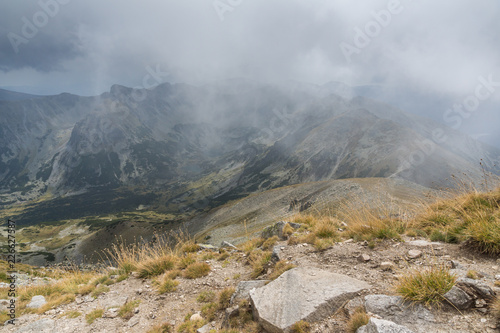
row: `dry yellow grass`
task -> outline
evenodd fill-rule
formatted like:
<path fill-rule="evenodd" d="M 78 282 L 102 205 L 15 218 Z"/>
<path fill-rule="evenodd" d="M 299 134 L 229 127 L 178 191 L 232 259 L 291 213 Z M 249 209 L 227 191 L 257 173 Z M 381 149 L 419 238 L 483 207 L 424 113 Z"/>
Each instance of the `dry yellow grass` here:
<path fill-rule="evenodd" d="M 437 305 L 439 306 L 444 299 L 443 296 L 454 286 L 457 277 L 450 273 L 449 269 L 442 265 L 436 265 L 426 269 L 413 269 L 401 275 L 395 285 L 396 292 L 409 301 L 422 303 L 426 305 Z"/>
<path fill-rule="evenodd" d="M 361 327 L 368 324 L 370 318 L 363 307 L 358 307 L 347 323 L 347 331 L 350 333 L 356 333 L 357 330 Z"/>

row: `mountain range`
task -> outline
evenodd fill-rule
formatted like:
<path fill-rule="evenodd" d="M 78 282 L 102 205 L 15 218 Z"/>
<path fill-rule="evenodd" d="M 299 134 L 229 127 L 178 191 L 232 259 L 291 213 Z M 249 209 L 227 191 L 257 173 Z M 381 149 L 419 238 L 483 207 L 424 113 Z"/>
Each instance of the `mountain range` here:
<path fill-rule="evenodd" d="M 0 95 L 0 210 L 22 202 L 30 204 L 17 218 L 23 224 L 146 207 L 168 213 L 195 214 L 250 194 L 290 185 L 337 179 L 377 177 L 401 179 L 431 188 L 452 185 L 451 175 L 480 183 L 486 173 L 500 174 L 500 150 L 433 121 L 366 97 L 342 94 L 342 85 L 332 84 L 321 87 L 295 83 L 282 86 L 268 85 L 236 79 L 199 86 L 164 83 L 150 90 L 113 85 L 108 93 L 92 97 L 83 97 L 65 93 L 55 96 L 33 96 L 12 94 L 2 91 Z"/>

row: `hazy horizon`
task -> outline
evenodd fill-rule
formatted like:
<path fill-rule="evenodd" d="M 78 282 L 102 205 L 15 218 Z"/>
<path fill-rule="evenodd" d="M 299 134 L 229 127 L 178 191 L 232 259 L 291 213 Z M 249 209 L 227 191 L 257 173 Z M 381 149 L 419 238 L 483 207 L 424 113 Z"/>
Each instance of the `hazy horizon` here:
<path fill-rule="evenodd" d="M 367 85 L 384 87 L 374 97 L 449 125 L 474 136 L 492 143 L 500 142 L 496 129 L 500 123 L 500 40 L 499 2 L 492 0 L 476 3 L 449 0 L 440 2 L 403 0 L 367 1 L 354 5 L 347 1 L 261 1 L 227 0 L 178 2 L 174 1 L 108 1 L 104 3 L 93 0 L 84 3 L 68 0 L 4 1 L 0 15 L 0 88 L 39 95 L 51 95 L 65 92 L 86 96 L 95 96 L 107 91 L 114 84 L 140 88 L 149 88 L 164 82 L 182 82 L 195 85 L 238 77 L 270 84 L 290 80 L 319 85 L 334 81 L 353 86 Z"/>

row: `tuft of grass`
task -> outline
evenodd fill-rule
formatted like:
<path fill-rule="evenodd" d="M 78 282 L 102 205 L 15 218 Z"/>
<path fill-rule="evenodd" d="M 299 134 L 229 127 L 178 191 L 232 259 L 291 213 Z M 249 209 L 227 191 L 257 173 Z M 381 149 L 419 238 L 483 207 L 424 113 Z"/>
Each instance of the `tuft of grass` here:
<path fill-rule="evenodd" d="M 252 239 L 239 246 L 240 250 L 241 250 L 248 255 L 250 253 L 254 250 L 262 246 L 265 241 L 265 239 L 261 238 L 256 238 Z"/>
<path fill-rule="evenodd" d="M 354 313 L 349 320 L 347 324 L 347 331 L 350 333 L 356 333 L 359 328 L 363 326 L 368 324 L 370 316 L 369 318 L 368 314 L 365 311 L 363 307 L 360 307 L 356 309 Z"/>
<path fill-rule="evenodd" d="M 265 273 L 271 261 L 271 257 L 272 253 L 268 251 L 255 250 L 250 253 L 249 257 L 249 261 L 252 266 L 252 272 L 250 276 L 253 280 L 254 279 Z"/>
<path fill-rule="evenodd" d="M 326 218 L 322 218 L 317 221 L 313 228 L 313 231 L 316 236 L 321 239 L 327 239 L 325 238 L 334 239 L 338 239 L 338 231 L 337 233 L 338 226 L 336 221 L 332 219 Z"/>
<path fill-rule="evenodd" d="M 84 285 L 79 287 L 77 291 L 77 294 L 84 295 L 90 294 L 96 288 L 95 285 L 91 284 L 87 284 L 89 285 Z"/>
<path fill-rule="evenodd" d="M 157 282 L 158 286 L 158 291 L 160 294 L 169 293 L 176 291 L 179 284 L 179 282 L 175 280 L 170 279 L 168 276 L 165 276 L 161 282 Z"/>
<path fill-rule="evenodd" d="M 466 277 L 471 279 L 475 279 L 474 280 L 479 278 L 478 275 L 478 273 L 474 270 L 468 270 L 466 274 Z"/>
<path fill-rule="evenodd" d="M 99 285 L 91 292 L 92 297 L 96 298 L 100 295 L 104 293 L 109 291 L 110 289 L 110 288 L 104 285 Z"/>
<path fill-rule="evenodd" d="M 82 313 L 78 311 L 70 311 L 65 313 L 64 312 L 64 316 L 68 318 L 73 319 L 78 317 L 82 315 Z"/>
<path fill-rule="evenodd" d="M 217 258 L 218 261 L 223 261 L 229 258 L 230 256 L 230 254 L 226 251 L 225 250 L 221 251 L 221 252 Z"/>
<path fill-rule="evenodd" d="M 317 251 L 323 251 L 333 246 L 334 244 L 333 240 L 326 238 L 328 239 L 316 239 L 313 244 Z"/>
<path fill-rule="evenodd" d="M 262 244 L 261 248 L 266 251 L 268 251 L 272 249 L 274 245 L 278 242 L 279 239 L 278 236 L 274 236 L 270 238 L 269 238 Z"/>
<path fill-rule="evenodd" d="M 202 277 L 208 275 L 210 271 L 210 265 L 206 263 L 202 262 L 197 262 L 199 263 L 194 263 L 187 266 L 183 274 L 184 277 L 188 279 L 194 279 Z"/>
<path fill-rule="evenodd" d="M 282 232 L 284 237 L 287 239 L 295 232 L 295 229 L 288 223 L 286 223 L 284 227 Z"/>
<path fill-rule="evenodd" d="M 215 293 L 212 291 L 201 291 L 196 300 L 200 303 L 209 303 L 214 301 L 216 297 Z"/>
<path fill-rule="evenodd" d="M 486 254 L 496 256 L 500 255 L 500 187 L 495 190 L 482 193 L 475 190 L 468 190 L 460 194 L 444 199 L 439 200 L 435 203 L 427 207 L 426 211 L 416 218 L 416 226 L 428 235 L 430 235 L 430 240 L 454 243 L 459 243 L 463 242 L 475 251 Z"/>
<path fill-rule="evenodd" d="M 7 321 L 11 319 L 9 314 L 5 311 L 0 311 L 0 324 L 4 324 Z"/>
<path fill-rule="evenodd" d="M 162 323 L 164 324 L 157 325 L 146 332 L 149 333 L 172 333 L 173 331 L 173 329 L 171 325 L 167 323 Z"/>
<path fill-rule="evenodd" d="M 216 303 L 212 302 L 210 303 L 208 303 L 202 306 L 201 310 L 201 314 L 203 318 L 210 322 L 211 321 L 215 320 L 216 316 L 216 313 L 218 309 L 218 305 Z"/>
<path fill-rule="evenodd" d="M 308 322 L 301 320 L 292 325 L 291 330 L 292 333 L 307 333 L 311 331 L 311 326 Z"/>
<path fill-rule="evenodd" d="M 122 274 L 118 276 L 116 280 L 116 283 L 118 283 L 127 279 L 128 277 L 128 275 L 124 274 Z"/>
<path fill-rule="evenodd" d="M 456 281 L 456 276 L 450 273 L 449 269 L 442 265 L 436 265 L 426 269 L 412 270 L 401 276 L 395 286 L 395 291 L 405 299 L 414 302 L 422 303 L 427 306 L 434 305 L 440 305 L 444 295 L 452 288 Z"/>
<path fill-rule="evenodd" d="M 200 250 L 200 246 L 193 241 L 192 240 L 184 243 L 181 247 L 181 252 L 186 253 L 192 253 L 196 252 Z"/>
<path fill-rule="evenodd" d="M 235 291 L 235 288 L 233 287 L 227 287 L 220 292 L 218 296 L 218 308 L 222 310 L 228 308 L 230 304 L 230 300 Z"/>
<path fill-rule="evenodd" d="M 296 265 L 289 263 L 285 261 L 281 261 L 277 262 L 272 272 L 268 277 L 268 279 L 273 280 L 274 280 L 280 276 L 285 272 L 291 269 L 296 267 Z"/>
<path fill-rule="evenodd" d="M 153 276 L 157 276 L 162 274 L 166 271 L 174 269 L 176 264 L 177 258 L 171 255 L 164 255 L 160 257 L 152 257 L 140 264 L 138 266 L 139 277 L 144 278 Z"/>
<path fill-rule="evenodd" d="M 205 323 L 205 321 L 192 321 L 188 319 L 186 321 L 177 328 L 177 332 L 182 333 L 196 333 L 198 329 L 202 327 Z"/>
<path fill-rule="evenodd" d="M 121 306 L 118 312 L 118 316 L 122 318 L 127 320 L 131 318 L 134 314 L 134 309 L 140 304 L 141 300 L 133 300 L 135 301 L 128 302 Z"/>
<path fill-rule="evenodd" d="M 171 271 L 166 273 L 166 278 L 173 280 L 180 276 L 182 276 L 182 272 L 179 270 L 173 270 Z"/>
<path fill-rule="evenodd" d="M 86 320 L 89 325 L 93 323 L 97 318 L 102 318 L 104 311 L 104 309 L 98 308 L 100 309 L 96 309 L 87 314 L 85 317 Z"/>
<path fill-rule="evenodd" d="M 196 259 L 194 255 L 190 253 L 180 258 L 178 263 L 177 266 L 178 269 L 185 269 L 190 265 L 196 262 Z"/>
<path fill-rule="evenodd" d="M 491 306 L 491 310 L 493 315 L 495 316 L 497 320 L 500 320 L 500 297 L 496 297 Z"/>

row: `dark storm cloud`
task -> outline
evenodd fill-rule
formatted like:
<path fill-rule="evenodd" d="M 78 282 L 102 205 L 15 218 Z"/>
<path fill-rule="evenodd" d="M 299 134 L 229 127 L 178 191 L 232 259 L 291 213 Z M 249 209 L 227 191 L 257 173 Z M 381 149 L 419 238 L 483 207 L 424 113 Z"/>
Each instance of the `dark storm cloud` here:
<path fill-rule="evenodd" d="M 234 77 L 246 77 L 262 81 L 285 80 L 291 79 L 319 84 L 339 80 L 350 85 L 381 84 L 449 94 L 458 97 L 467 96 L 477 83 L 478 77 L 492 74 L 500 81 L 499 1 L 489 0 L 473 3 L 467 0 L 420 1 L 402 0 L 348 1 L 304 0 L 232 0 L 148 1 L 116 0 L 102 1 L 52 0 L 22 1 L 6 0 L 1 13 L 0 69 L 4 71 L 0 79 L 0 86 L 26 86 L 28 81 L 35 89 L 43 82 L 50 82 L 45 91 L 55 93 L 65 90 L 82 94 L 96 94 L 107 90 L 114 83 L 140 87 L 149 69 L 159 67 L 170 74 L 162 80 L 198 83 Z M 20 44 L 18 53 L 14 53 L 6 34 L 13 32 L 22 36 L 23 16 L 33 21 L 33 16 L 51 3 L 58 3 L 58 10 L 27 44 Z M 346 51 L 345 45 L 350 45 L 350 53 Z"/>
<path fill-rule="evenodd" d="M 57 17 L 64 8 L 64 1 L 59 2 L 55 1 L 8 1 L 2 4 L 4 7 L 0 14 L 0 71 L 11 71 L 28 67 L 44 72 L 62 69 L 61 62 L 74 58 L 83 54 L 78 44 L 74 21 L 66 19 L 57 19 Z"/>

